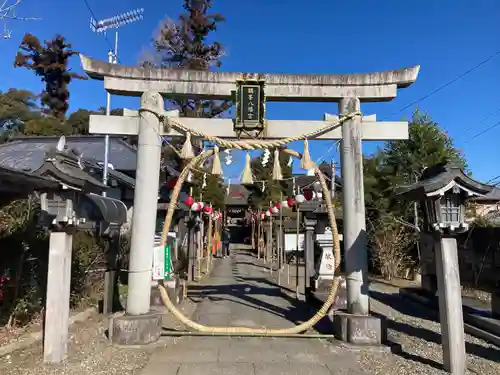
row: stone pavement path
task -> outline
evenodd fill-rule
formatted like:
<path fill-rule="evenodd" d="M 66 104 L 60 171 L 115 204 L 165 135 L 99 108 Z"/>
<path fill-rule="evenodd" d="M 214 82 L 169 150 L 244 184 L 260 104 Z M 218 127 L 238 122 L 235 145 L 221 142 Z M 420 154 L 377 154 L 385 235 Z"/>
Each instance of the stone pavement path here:
<path fill-rule="evenodd" d="M 345 374 L 365 374 L 358 365 L 357 354 L 326 341 L 314 338 L 269 338 L 201 337 L 183 337 L 154 353 L 140 375 L 186 375 L 235 374 L 242 375 L 289 374 L 314 375 Z M 190 287 L 190 296 L 200 300 L 192 319 L 202 324 L 216 326 L 230 326 L 284 328 L 308 319 L 311 315 L 310 309 L 300 304 L 291 293 L 284 293 L 280 287 L 270 280 L 268 270 L 251 255 L 242 250 L 234 250 L 230 258 L 218 260 L 211 276 L 204 285 Z"/>

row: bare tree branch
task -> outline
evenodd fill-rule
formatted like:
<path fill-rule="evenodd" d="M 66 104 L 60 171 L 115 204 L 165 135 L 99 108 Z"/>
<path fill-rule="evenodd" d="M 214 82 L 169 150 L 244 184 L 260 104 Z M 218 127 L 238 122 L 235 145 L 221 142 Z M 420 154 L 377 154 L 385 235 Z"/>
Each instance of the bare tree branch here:
<path fill-rule="evenodd" d="M 4 21 L 4 28 L 3 33 L 0 33 L 0 39 L 10 39 L 12 32 L 8 27 L 6 21 L 9 20 L 27 21 L 34 20 L 39 20 L 39 18 L 27 17 L 20 17 L 16 15 L 16 9 L 20 4 L 23 0 L 16 0 L 12 3 L 10 3 L 10 0 L 3 0 L 0 6 L 0 20 Z"/>

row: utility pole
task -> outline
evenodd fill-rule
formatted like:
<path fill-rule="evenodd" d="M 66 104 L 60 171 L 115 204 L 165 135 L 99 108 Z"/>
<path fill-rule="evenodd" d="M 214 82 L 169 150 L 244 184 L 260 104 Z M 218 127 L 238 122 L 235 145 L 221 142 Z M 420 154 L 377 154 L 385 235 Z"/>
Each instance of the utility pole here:
<path fill-rule="evenodd" d="M 143 19 L 144 8 L 140 8 L 134 10 L 119 14 L 115 16 L 101 20 L 90 19 L 90 27 L 93 32 L 98 33 L 105 33 L 109 29 L 117 29 L 127 24 Z M 109 155 L 109 135 L 105 134 L 105 146 L 104 163 L 103 178 L 102 180 L 103 184 L 107 185 L 108 177 Z M 108 51 L 108 62 L 114 64 L 118 63 L 118 29 L 115 33 L 115 38 L 114 51 Z M 110 116 L 111 108 L 111 94 L 107 91 L 106 98 L 106 116 Z M 103 192 L 103 196 L 105 196 L 106 192 Z"/>
<path fill-rule="evenodd" d="M 109 252 L 108 267 L 105 274 L 103 313 L 108 314 L 113 312 L 113 305 L 117 267 L 117 254 L 119 243 L 119 234 L 117 239 L 115 234 L 113 245 L 113 251 Z M 117 29 L 121 26 L 143 19 L 144 8 L 140 8 L 135 10 L 120 14 L 113 17 L 100 20 L 90 19 L 90 28 L 95 33 L 105 33 L 109 29 Z M 109 135 L 105 133 L 104 148 L 104 161 L 102 181 L 104 185 L 108 186 L 109 156 Z M 108 50 L 108 62 L 111 64 L 118 64 L 118 30 L 115 34 L 114 50 Z M 111 94 L 106 91 L 106 116 L 110 116 L 111 108 Z M 101 195 L 106 196 L 106 192 L 104 190 Z"/>

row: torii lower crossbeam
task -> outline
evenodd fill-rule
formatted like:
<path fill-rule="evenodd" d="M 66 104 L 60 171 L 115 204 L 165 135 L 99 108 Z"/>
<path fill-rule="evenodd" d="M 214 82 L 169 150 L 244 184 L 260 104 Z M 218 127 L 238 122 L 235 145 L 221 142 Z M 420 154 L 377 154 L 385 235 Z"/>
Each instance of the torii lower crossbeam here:
<path fill-rule="evenodd" d="M 126 135 L 137 135 L 139 131 L 139 123 L 140 119 L 136 111 L 125 110 L 124 114 L 133 114 L 133 116 L 118 116 L 90 115 L 89 132 L 93 134 Z M 300 120 L 268 120 L 266 129 L 260 137 L 269 140 L 299 136 L 305 133 L 321 129 L 333 122 L 337 121 L 336 116 L 328 121 Z M 177 111 L 170 111 L 165 114 L 174 118 L 188 128 L 192 130 L 227 139 L 241 138 L 250 141 L 250 136 L 244 133 L 238 134 L 233 129 L 233 121 L 229 119 L 179 118 Z M 374 116 L 366 116 L 361 123 L 362 140 L 379 141 L 408 139 L 408 122 L 376 122 Z M 320 140 L 342 140 L 342 131 L 339 127 L 333 130 L 314 138 Z M 167 131 L 165 128 L 160 130 L 160 135 L 167 137 L 178 137 L 184 135 L 174 130 Z"/>

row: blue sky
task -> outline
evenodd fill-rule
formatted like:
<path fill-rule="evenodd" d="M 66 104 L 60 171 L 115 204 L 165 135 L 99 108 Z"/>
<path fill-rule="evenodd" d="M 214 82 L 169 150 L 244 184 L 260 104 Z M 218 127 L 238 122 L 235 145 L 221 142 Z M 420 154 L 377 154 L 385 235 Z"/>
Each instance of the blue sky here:
<path fill-rule="evenodd" d="M 395 69 L 421 64 L 420 76 L 414 85 L 399 92 L 397 98 L 391 102 L 361 105 L 365 114 L 376 113 L 379 120 L 397 112 L 389 119 L 395 121 L 411 115 L 412 108 L 399 112 L 402 108 L 446 83 L 500 50 L 500 2 L 496 0 L 418 0 L 352 0 L 348 1 L 290 0 L 214 0 L 214 11 L 220 11 L 227 19 L 214 36 L 228 50 L 221 69 L 228 71 L 252 71 L 275 73 L 355 73 Z M 484 180 L 500 175 L 499 148 L 500 126 L 474 138 L 477 134 L 500 121 L 500 111 L 480 124 L 481 120 L 500 108 L 500 56 L 441 91 L 420 102 L 418 106 L 429 113 L 455 140 L 455 144 L 465 152 L 471 170 L 476 178 Z M 17 15 L 28 17 L 41 17 L 40 21 L 10 22 L 13 39 L 0 41 L 1 61 L 0 91 L 12 87 L 29 89 L 38 92 L 43 88 L 39 79 L 25 69 L 14 69 L 11 64 L 24 32 L 30 32 L 42 39 L 49 39 L 57 33 L 63 34 L 76 50 L 94 58 L 107 59 L 108 45 L 104 37 L 93 34 L 89 27 L 90 13 L 83 0 L 24 0 Z M 144 20 L 122 27 L 119 36 L 119 60 L 121 64 L 134 65 L 149 45 L 152 35 L 164 17 L 177 18 L 182 9 L 182 0 L 156 1 L 134 0 L 87 0 L 98 19 L 140 7 L 146 8 Z M 268 107 L 268 118 L 273 119 L 321 119 L 324 112 L 337 113 L 337 104 L 271 103 Z M 105 104 L 105 94 L 102 82 L 74 81 L 71 85 L 71 111 L 80 108 L 97 108 Z M 327 153 L 332 143 L 315 141 L 311 148 L 313 160 L 325 154 L 326 159 L 339 157 L 333 152 Z M 112 107 L 137 107 L 138 101 L 133 98 L 113 97 Z M 225 171 L 227 177 L 236 177 L 244 155 L 234 155 L 236 165 Z M 378 144 L 365 142 L 364 153 L 372 153 Z M 72 70 L 82 71 L 76 57 L 72 62 Z M 113 42 L 114 32 L 108 37 Z"/>

